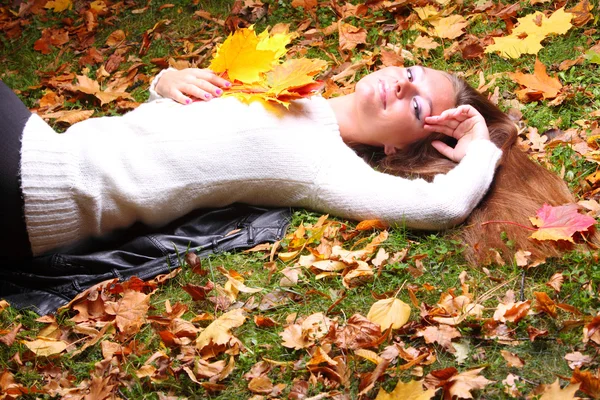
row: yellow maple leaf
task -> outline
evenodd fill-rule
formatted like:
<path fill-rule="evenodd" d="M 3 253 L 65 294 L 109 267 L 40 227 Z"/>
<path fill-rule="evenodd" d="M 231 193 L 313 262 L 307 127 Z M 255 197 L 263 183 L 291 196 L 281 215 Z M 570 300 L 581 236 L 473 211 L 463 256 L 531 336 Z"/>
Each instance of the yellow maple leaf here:
<path fill-rule="evenodd" d="M 273 65 L 278 59 L 274 50 L 261 50 L 257 49 L 259 39 L 253 29 L 249 28 L 243 28 L 230 35 L 218 49 L 216 54 L 209 67 L 213 71 L 217 73 L 227 72 L 229 79 L 236 80 L 246 83 L 258 82 L 261 78 L 260 74 L 268 71 L 272 69 Z"/>
<path fill-rule="evenodd" d="M 63 352 L 68 346 L 66 342 L 56 339 L 44 337 L 38 337 L 32 341 L 22 341 L 29 349 L 38 356 L 49 356 Z"/>
<path fill-rule="evenodd" d="M 212 342 L 213 343 L 219 345 L 229 343 L 234 336 L 229 332 L 233 328 L 241 326 L 244 322 L 246 318 L 242 309 L 235 309 L 222 315 L 214 321 L 204 330 L 200 334 L 196 341 L 196 345 L 197 349 L 201 350 Z"/>
<path fill-rule="evenodd" d="M 435 390 L 432 389 L 424 390 L 422 384 L 418 381 L 412 380 L 406 383 L 399 380 L 395 388 L 392 392 L 388 393 L 384 390 L 380 388 L 375 400 L 430 400 L 435 394 Z"/>
<path fill-rule="evenodd" d="M 554 12 L 549 18 L 539 11 L 518 19 L 518 26 L 512 31 L 511 35 L 503 37 L 494 38 L 494 44 L 489 46 L 485 50 L 486 53 L 497 52 L 503 57 L 508 58 L 517 58 L 522 54 L 537 54 L 542 47 L 541 43 L 549 34 L 565 34 L 572 26 L 571 21 L 573 14 L 564 12 L 564 7 Z"/>
<path fill-rule="evenodd" d="M 72 9 L 72 1 L 70 0 L 51 0 L 46 3 L 44 7 L 45 8 L 49 9 L 53 9 L 54 12 L 61 12 L 67 9 Z"/>
<path fill-rule="evenodd" d="M 452 15 L 445 18 L 436 19 L 429 22 L 434 28 L 434 35 L 441 38 L 455 39 L 465 33 L 463 30 L 469 23 L 465 19 L 465 18 L 459 15 Z"/>
<path fill-rule="evenodd" d="M 328 65 L 325 61 L 318 59 L 313 59 L 301 58 L 299 59 L 290 59 L 280 65 L 276 66 L 273 70 L 266 74 L 266 82 L 269 88 L 268 92 L 277 95 L 286 90 L 290 91 L 292 89 L 304 86 L 314 81 L 314 75 L 324 70 Z"/>
<path fill-rule="evenodd" d="M 268 30 L 264 30 L 261 34 L 258 35 L 259 42 L 257 44 L 257 49 L 260 50 L 271 51 L 275 52 L 275 58 L 278 59 L 285 55 L 287 51 L 286 47 L 291 41 L 296 34 L 280 33 L 269 35 Z"/>
<path fill-rule="evenodd" d="M 551 384 L 549 385 L 542 384 L 538 389 L 538 393 L 536 394 L 541 394 L 540 400 L 567 400 L 575 398 L 575 394 L 578 389 L 580 385 L 579 383 L 575 384 L 568 384 L 565 388 L 561 389 L 560 384 L 558 378 Z"/>

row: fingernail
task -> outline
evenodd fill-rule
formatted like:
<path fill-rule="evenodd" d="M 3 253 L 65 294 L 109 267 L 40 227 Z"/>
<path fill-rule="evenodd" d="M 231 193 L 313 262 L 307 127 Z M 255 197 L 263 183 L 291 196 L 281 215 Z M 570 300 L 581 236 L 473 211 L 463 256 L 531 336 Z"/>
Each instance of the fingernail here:
<path fill-rule="evenodd" d="M 185 103 L 188 104 L 192 103 L 191 102 L 191 99 L 186 99 Z"/>
<path fill-rule="evenodd" d="M 226 82 L 225 85 L 226 87 L 230 87 L 231 85 L 231 83 L 230 82 Z"/>
<path fill-rule="evenodd" d="M 205 98 L 208 99 L 210 99 L 212 96 L 211 95 L 207 93 L 206 95 L 205 93 Z"/>
<path fill-rule="evenodd" d="M 217 95 L 220 95 L 224 92 L 220 89 L 217 89 L 216 92 Z"/>

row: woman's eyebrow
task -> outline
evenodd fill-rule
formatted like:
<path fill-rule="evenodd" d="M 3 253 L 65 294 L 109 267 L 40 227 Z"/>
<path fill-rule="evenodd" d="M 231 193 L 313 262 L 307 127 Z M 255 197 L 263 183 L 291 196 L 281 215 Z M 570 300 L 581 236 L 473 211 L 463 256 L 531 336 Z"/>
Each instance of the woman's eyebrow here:
<path fill-rule="evenodd" d="M 432 116 L 433 114 L 433 103 L 431 98 L 427 96 L 423 96 L 427 101 L 428 102 L 430 107 L 430 112 Z M 419 66 L 422 72 L 423 77 L 426 77 L 427 73 L 427 71 L 423 66 L 419 65 Z"/>

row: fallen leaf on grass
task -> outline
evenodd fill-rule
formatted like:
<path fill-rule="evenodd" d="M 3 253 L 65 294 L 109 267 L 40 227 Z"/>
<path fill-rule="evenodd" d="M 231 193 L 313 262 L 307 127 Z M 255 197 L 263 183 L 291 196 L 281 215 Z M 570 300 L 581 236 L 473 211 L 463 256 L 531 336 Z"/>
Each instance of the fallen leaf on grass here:
<path fill-rule="evenodd" d="M 94 114 L 94 110 L 63 110 L 55 112 L 47 113 L 40 116 L 44 119 L 55 119 L 57 123 L 63 122 L 71 125 L 89 118 Z"/>
<path fill-rule="evenodd" d="M 578 389 L 580 385 L 578 384 L 570 384 L 563 389 L 562 390 L 560 385 L 558 377 L 551 385 L 542 384 L 537 387 L 531 395 L 537 395 L 536 399 L 543 400 L 568 400 L 575 399 L 575 393 Z"/>
<path fill-rule="evenodd" d="M 441 38 L 451 39 L 455 39 L 465 33 L 463 29 L 470 24 L 463 16 L 457 15 L 452 15 L 447 17 L 431 20 L 430 22 L 434 29 L 433 30 L 434 35 Z"/>
<path fill-rule="evenodd" d="M 573 236 L 576 232 L 583 232 L 587 230 L 597 222 L 594 218 L 578 213 L 578 208 L 576 204 L 572 204 L 555 207 L 545 204 L 537 213 L 537 217 L 530 217 L 531 223 L 539 229 L 529 237 L 539 240 L 565 240 L 574 243 Z"/>
<path fill-rule="evenodd" d="M 569 353 L 564 356 L 566 357 L 564 357 L 568 364 L 571 369 L 575 369 L 580 367 L 591 363 L 592 362 L 592 358 L 590 356 L 582 354 L 583 353 L 576 351 L 578 352 Z"/>
<path fill-rule="evenodd" d="M 553 288 L 557 293 L 560 292 L 564 279 L 564 277 L 561 273 L 557 272 L 558 273 L 553 274 L 549 281 L 547 283 L 546 281 L 546 286 Z"/>
<path fill-rule="evenodd" d="M 61 12 L 67 9 L 71 9 L 73 5 L 71 0 L 49 0 L 51 1 L 47 1 L 44 7 L 48 9 L 52 9 L 55 12 Z"/>
<path fill-rule="evenodd" d="M 32 341 L 22 341 L 23 344 L 30 350 L 38 356 L 45 356 L 45 357 L 61 353 L 68 347 L 67 343 L 61 340 L 43 337 L 39 337 Z"/>
<path fill-rule="evenodd" d="M 354 314 L 347 322 L 345 326 L 335 328 L 335 344 L 342 349 L 356 349 L 374 346 L 381 337 L 381 329 L 378 324 L 372 322 L 360 314 Z"/>
<path fill-rule="evenodd" d="M 201 332 L 196 341 L 196 346 L 198 350 L 201 350 L 212 342 L 217 345 L 223 345 L 230 344 L 235 338 L 231 333 L 231 329 L 241 326 L 244 322 L 246 318 L 242 309 L 236 309 L 223 314 L 209 325 L 206 329 Z"/>
<path fill-rule="evenodd" d="M 424 386 L 430 389 L 434 389 L 438 387 L 442 387 L 444 391 L 444 398 L 454 398 L 455 396 L 460 399 L 469 399 L 473 398 L 471 391 L 482 389 L 486 386 L 494 382 L 479 374 L 484 368 L 470 370 L 460 373 L 454 368 L 450 367 L 442 370 L 433 371 L 424 378 Z"/>
<path fill-rule="evenodd" d="M 421 382 L 412 380 L 406 383 L 399 380 L 393 391 L 388 393 L 384 389 L 380 388 L 375 400 L 430 400 L 435 394 L 435 389 L 430 389 L 424 390 Z"/>
<path fill-rule="evenodd" d="M 583 342 L 586 343 L 590 340 L 600 345 L 600 316 L 595 316 L 590 323 L 585 326 L 583 330 Z"/>
<path fill-rule="evenodd" d="M 570 22 L 574 14 L 565 13 L 564 8 L 560 8 L 549 17 L 538 11 L 534 13 L 518 19 L 518 25 L 509 36 L 494 38 L 494 44 L 487 47 L 485 53 L 499 52 L 502 57 L 507 58 L 517 58 L 522 54 L 537 54 L 542 47 L 541 43 L 549 34 L 565 34 L 572 26 Z"/>
<path fill-rule="evenodd" d="M 388 298 L 390 299 L 379 300 L 372 305 L 367 315 L 368 320 L 380 325 L 382 331 L 384 331 L 391 327 L 393 329 L 397 329 L 406 324 L 410 317 L 411 310 L 409 305 L 396 298 Z"/>
<path fill-rule="evenodd" d="M 543 312 L 549 315 L 553 318 L 557 318 L 556 303 L 544 292 L 534 292 L 537 301 L 535 305 L 536 310 Z"/>
<path fill-rule="evenodd" d="M 556 77 L 551 77 L 547 74 L 545 65 L 536 58 L 536 60 L 533 74 L 525 74 L 521 72 L 509 73 L 507 74 L 515 81 L 526 88 L 516 91 L 517 95 L 522 102 L 529 102 L 544 99 L 552 99 L 556 97 L 563 86 Z"/>
<path fill-rule="evenodd" d="M 455 328 L 447 325 L 440 325 L 439 327 L 435 326 L 429 326 L 421 330 L 417 331 L 416 336 L 424 338 L 426 343 L 430 344 L 433 343 L 437 343 L 449 352 L 453 353 L 456 351 L 451 342 L 453 338 L 457 338 L 462 336 L 459 331 Z"/>
<path fill-rule="evenodd" d="M 507 366 L 511 367 L 522 368 L 525 364 L 523 360 L 518 356 L 517 355 L 506 350 L 501 350 L 500 352 L 502 356 L 506 361 L 507 362 Z"/>
<path fill-rule="evenodd" d="M 595 399 L 600 398 L 600 375 L 597 370 L 595 373 L 588 371 L 580 371 L 579 368 L 576 368 L 572 375 L 570 383 L 574 386 L 579 386 L 579 390 L 580 390 Z"/>
<path fill-rule="evenodd" d="M 106 302 L 106 313 L 110 315 L 114 315 L 117 328 L 123 333 L 127 335 L 132 335 L 138 332 L 146 320 L 146 317 L 149 307 L 150 296 L 143 293 L 131 290 L 126 290 L 121 299 L 116 302 Z"/>

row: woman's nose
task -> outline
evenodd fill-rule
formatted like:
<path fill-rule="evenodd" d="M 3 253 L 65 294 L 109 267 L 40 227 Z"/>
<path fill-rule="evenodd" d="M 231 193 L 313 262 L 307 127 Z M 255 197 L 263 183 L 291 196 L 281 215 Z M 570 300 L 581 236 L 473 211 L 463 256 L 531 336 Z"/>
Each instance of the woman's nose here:
<path fill-rule="evenodd" d="M 396 87 L 395 89 L 397 98 L 401 98 L 413 92 L 414 92 L 414 84 L 406 79 L 398 79 L 396 83 Z"/>

